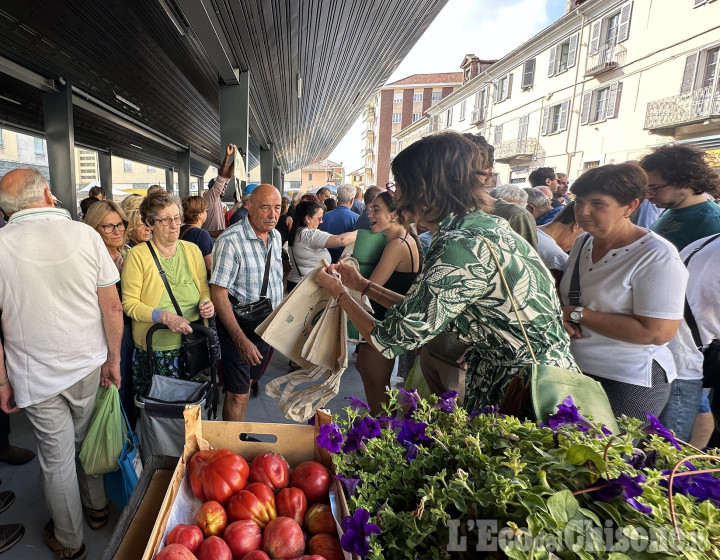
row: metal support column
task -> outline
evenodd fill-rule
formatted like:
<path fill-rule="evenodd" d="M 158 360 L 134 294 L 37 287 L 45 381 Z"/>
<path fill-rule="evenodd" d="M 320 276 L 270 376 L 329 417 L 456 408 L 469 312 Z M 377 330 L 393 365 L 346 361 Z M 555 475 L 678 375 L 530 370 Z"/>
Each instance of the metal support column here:
<path fill-rule="evenodd" d="M 236 144 L 243 155 L 247 173 L 249 125 L 249 73 L 245 72 L 239 76 L 239 83 L 235 85 L 220 84 L 219 89 L 219 115 L 221 130 L 221 149 L 223 154 L 228 143 Z M 223 197 L 224 201 L 232 202 L 233 198 L 232 189 L 227 189 Z M 246 185 L 243 183 L 240 190 L 244 190 Z"/>
<path fill-rule="evenodd" d="M 202 196 L 204 190 L 203 177 L 201 176 L 196 177 L 197 191 L 198 196 Z"/>
<path fill-rule="evenodd" d="M 260 182 L 266 184 L 272 184 L 279 188 L 279 187 L 274 181 L 274 149 L 272 144 L 269 144 L 267 149 L 260 149 L 260 171 L 261 177 Z"/>
<path fill-rule="evenodd" d="M 51 190 L 63 203 L 63 207 L 69 211 L 73 219 L 77 219 L 77 200 L 75 178 L 74 138 L 73 119 L 72 92 L 70 83 L 58 86 L 58 92 L 43 92 L 42 97 Z"/>
<path fill-rule="evenodd" d="M 281 195 L 284 194 L 284 180 L 283 182 L 284 175 L 279 167 L 273 167 L 273 185 L 280 191 Z"/>
<path fill-rule="evenodd" d="M 166 169 L 165 172 L 166 191 L 170 193 L 174 193 L 174 174 L 173 169 Z"/>
<path fill-rule="evenodd" d="M 190 149 L 177 153 L 178 161 L 178 179 L 179 197 L 182 199 L 190 196 Z"/>
<path fill-rule="evenodd" d="M 108 199 L 113 201 L 113 187 L 111 158 L 112 156 L 110 151 L 106 153 L 98 153 L 98 159 L 100 182 L 103 189 Z"/>

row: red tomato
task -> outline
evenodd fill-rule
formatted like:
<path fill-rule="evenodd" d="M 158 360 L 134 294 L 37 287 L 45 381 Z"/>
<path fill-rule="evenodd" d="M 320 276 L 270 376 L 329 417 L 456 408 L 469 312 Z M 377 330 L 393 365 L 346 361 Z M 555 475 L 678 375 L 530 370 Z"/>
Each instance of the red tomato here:
<path fill-rule="evenodd" d="M 190 460 L 188 468 L 188 474 L 193 493 L 197 497 L 205 501 L 214 500 L 225 505 L 233 494 L 245 488 L 249 472 L 249 467 L 246 461 L 240 456 L 227 449 L 197 451 Z"/>
<path fill-rule="evenodd" d="M 290 482 L 291 486 L 300 488 L 305 494 L 308 504 L 327 501 L 329 497 L 329 490 L 331 482 L 331 477 L 329 471 L 319 463 L 314 461 L 307 461 L 302 463 L 293 469 L 290 474 Z"/>
<path fill-rule="evenodd" d="M 328 534 L 322 533 L 314 536 L 309 540 L 308 545 L 309 551 L 311 555 L 317 554 L 328 560 L 344 560 L 344 552 L 338 539 Z"/>
<path fill-rule="evenodd" d="M 275 498 L 272 489 L 267 485 L 260 483 L 254 483 L 230 498 L 227 505 L 228 520 L 233 521 L 244 519 L 250 519 L 256 522 L 261 529 L 265 527 L 270 521 L 276 517 L 275 504 Z"/>
<path fill-rule="evenodd" d="M 292 518 L 300 525 L 302 526 L 307 509 L 307 500 L 304 493 L 300 488 L 288 487 L 280 490 L 276 496 L 276 508 L 278 516 L 283 516 Z"/>
<path fill-rule="evenodd" d="M 288 486 L 290 468 L 283 456 L 270 451 L 257 455 L 250 463 L 250 473 L 249 477 L 252 482 L 262 482 L 277 490 Z"/>

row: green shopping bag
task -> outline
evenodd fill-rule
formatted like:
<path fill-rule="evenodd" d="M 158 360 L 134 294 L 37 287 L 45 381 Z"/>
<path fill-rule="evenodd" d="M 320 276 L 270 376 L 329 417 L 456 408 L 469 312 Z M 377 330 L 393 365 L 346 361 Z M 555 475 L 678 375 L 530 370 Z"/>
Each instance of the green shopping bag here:
<path fill-rule="evenodd" d="M 404 384 L 405 390 L 416 389 L 420 398 L 427 399 L 432 393 L 428 385 L 422 372 L 420 355 L 418 354 L 415 358 L 413 365 Z"/>
<path fill-rule="evenodd" d="M 380 259 L 387 243 L 387 237 L 382 233 L 374 233 L 369 230 L 359 229 L 353 249 L 352 257 L 358 261 L 358 268 L 361 275 L 365 278 L 369 278 Z M 358 340 L 360 336 L 358 331 L 351 321 L 348 321 L 348 339 L 353 340 Z"/>
<path fill-rule="evenodd" d="M 113 385 L 108 389 L 100 388 L 96 400 L 94 414 L 80 452 L 79 459 L 86 473 L 90 475 L 99 475 L 114 471 L 118 468 L 118 459 L 122 452 L 125 438 L 122 413 L 117 386 Z"/>

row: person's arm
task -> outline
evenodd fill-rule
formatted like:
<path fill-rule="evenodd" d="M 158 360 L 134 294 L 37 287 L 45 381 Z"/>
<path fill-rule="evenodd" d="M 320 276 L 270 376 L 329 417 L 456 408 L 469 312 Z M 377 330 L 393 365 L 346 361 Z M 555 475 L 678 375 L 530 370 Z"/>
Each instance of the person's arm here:
<path fill-rule="evenodd" d="M 97 296 L 102 315 L 103 328 L 106 336 L 108 349 L 106 362 L 101 366 L 101 386 L 107 388 L 114 384 L 119 389 L 121 385 L 120 362 L 120 350 L 124 326 L 122 306 L 115 285 L 97 287 Z"/>
<path fill-rule="evenodd" d="M 212 270 L 212 254 L 208 254 L 203 256 L 203 258 L 205 266 L 207 272 L 211 272 Z"/>
<path fill-rule="evenodd" d="M 226 148 L 226 152 L 220 169 L 218 174 L 221 177 L 228 179 L 232 177 L 234 173 L 235 163 L 235 158 L 230 164 L 230 158 L 234 155 L 235 146 L 231 143 L 229 143 Z"/>
<path fill-rule="evenodd" d="M 255 345 L 247 338 L 238 324 L 233 311 L 232 306 L 229 300 L 229 292 L 227 288 L 212 283 L 211 288 L 211 296 L 218 318 L 228 334 L 233 341 L 243 362 L 248 365 L 259 365 L 262 361 L 263 357 Z"/>
<path fill-rule="evenodd" d="M 663 319 L 641 316 L 602 312 L 584 308 L 582 312 L 583 317 L 580 323 L 580 333 L 585 326 L 594 332 L 612 339 L 635 344 L 645 344 L 662 345 L 670 341 L 674 336 L 682 320 Z M 577 331 L 577 326 L 570 321 L 570 314 L 577 306 L 563 306 L 563 321 L 569 323 L 571 328 Z M 576 333 L 575 337 L 579 337 Z"/>
<path fill-rule="evenodd" d="M 405 244 L 401 239 L 396 239 L 388 243 L 385 247 L 379 261 L 375 267 L 369 279 L 371 281 L 380 286 L 384 285 L 402 261 L 407 252 Z"/>
<path fill-rule="evenodd" d="M 344 247 L 351 244 L 355 242 L 357 235 L 357 231 L 352 231 L 341 234 L 333 235 L 329 237 L 325 243 L 325 248 L 331 248 Z"/>
<path fill-rule="evenodd" d="M 339 276 L 342 284 L 348 288 L 362 293 L 383 306 L 388 308 L 403 301 L 404 297 L 386 288 L 381 285 L 377 285 L 374 281 L 366 279 L 361 275 L 357 269 L 341 261 L 328 268 L 333 272 L 336 272 Z"/>
<path fill-rule="evenodd" d="M 14 398 L 14 391 L 6 371 L 4 359 L 4 352 L 2 344 L 0 344 L 0 409 L 7 414 L 17 412 L 19 409 L 16 404 Z"/>

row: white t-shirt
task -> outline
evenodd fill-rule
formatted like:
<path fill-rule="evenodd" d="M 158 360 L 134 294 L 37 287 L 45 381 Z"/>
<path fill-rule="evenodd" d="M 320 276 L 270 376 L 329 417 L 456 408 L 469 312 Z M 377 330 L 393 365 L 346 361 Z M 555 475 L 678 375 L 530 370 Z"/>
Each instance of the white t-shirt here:
<path fill-rule="evenodd" d="M 538 240 L 537 251 L 541 259 L 548 269 L 555 270 L 565 271 L 567 266 L 568 256 L 558 245 L 555 240 L 541 229 L 539 227 L 537 231 Z"/>
<path fill-rule="evenodd" d="M 720 339 L 720 239 L 716 239 L 691 258 L 688 264 L 689 278 L 687 286 L 687 299 L 696 321 L 703 347 L 707 347 L 713 339 Z M 684 319 L 675 337 L 668 344 L 676 364 L 678 379 L 687 380 L 702 379 L 703 355 L 696 347 L 690 330 Z M 691 243 L 681 251 L 680 256 L 683 261 L 691 254 L 694 249 L 702 245 L 710 236 Z"/>
<path fill-rule="evenodd" d="M 596 311 L 675 320 L 683 318 L 684 294 L 688 274 L 674 246 L 655 233 L 650 232 L 626 247 L 610 250 L 598 263 L 593 263 L 591 257 L 593 245 L 592 237 L 585 243 L 580 256 L 580 305 Z M 571 350 L 577 364 L 583 372 L 618 381 L 647 387 L 651 387 L 651 366 L 654 359 L 665 369 L 669 382 L 676 377 L 675 365 L 667 345 L 635 344 L 614 339 L 601 335 L 583 325 L 583 337 L 571 339 Z M 580 236 L 573 247 L 560 286 L 563 303 L 569 305 L 568 292 L 573 269 L 584 236 Z"/>
<path fill-rule="evenodd" d="M 293 245 L 289 247 L 289 253 L 291 269 L 287 279 L 298 284 L 323 258 L 331 263 L 331 257 L 329 251 L 325 248 L 325 244 L 332 234 L 316 229 L 302 228 L 296 235 Z"/>
<path fill-rule="evenodd" d="M 119 274 L 99 234 L 87 225 L 71 221 L 66 211 L 52 208 L 33 208 L 16 213 L 0 232 L 0 302 L 8 373 L 12 383 L 16 402 L 20 408 L 36 404 L 56 395 L 81 380 L 107 360 L 107 345 L 97 293 L 98 287 L 111 286 L 119 281 Z"/>

